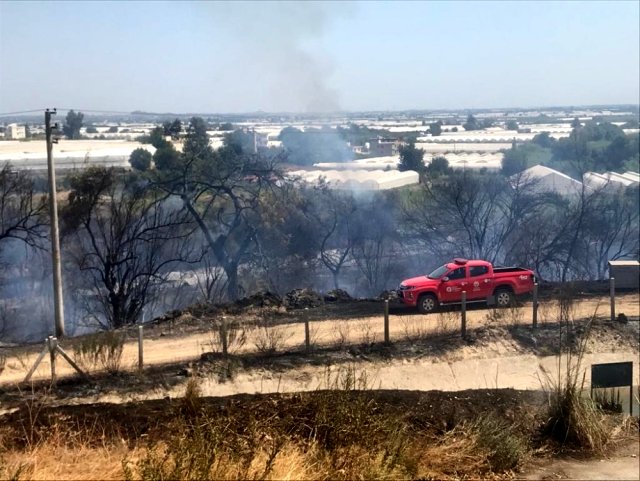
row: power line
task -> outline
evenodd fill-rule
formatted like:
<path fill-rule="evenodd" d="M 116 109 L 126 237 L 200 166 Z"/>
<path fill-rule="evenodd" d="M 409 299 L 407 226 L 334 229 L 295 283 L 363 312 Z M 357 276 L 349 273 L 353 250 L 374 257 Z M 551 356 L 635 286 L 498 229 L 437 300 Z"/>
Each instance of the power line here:
<path fill-rule="evenodd" d="M 0 117 L 3 116 L 18 115 L 32 113 L 40 113 L 45 111 L 45 109 L 35 109 L 37 110 L 20 111 L 12 112 L 0 113 Z"/>

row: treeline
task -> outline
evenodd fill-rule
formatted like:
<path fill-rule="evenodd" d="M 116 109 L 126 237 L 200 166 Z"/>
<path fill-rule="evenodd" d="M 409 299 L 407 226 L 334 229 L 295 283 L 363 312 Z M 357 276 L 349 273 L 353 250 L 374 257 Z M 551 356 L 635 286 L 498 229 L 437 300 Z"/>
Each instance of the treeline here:
<path fill-rule="evenodd" d="M 638 256 L 638 189 L 587 191 L 568 197 L 543 192 L 536 183 L 522 178 L 517 184 L 500 173 L 443 170 L 432 176 L 428 171 L 420 185 L 397 190 L 377 192 L 338 191 L 321 184 L 316 186 L 298 184 L 285 176 L 280 166 L 289 160 L 283 152 L 252 152 L 229 137 L 223 148 L 212 150 L 201 120 L 191 120 L 181 152 L 168 142 L 130 172 L 94 167 L 69 175 L 60 203 L 67 317 L 79 330 L 84 324 L 111 328 L 137 322 L 195 302 L 217 302 L 240 298 L 263 288 L 283 294 L 294 288 L 311 287 L 320 290 L 343 287 L 356 296 L 375 296 L 385 289 L 394 289 L 403 278 L 424 273 L 453 257 L 485 258 L 498 264 L 528 266 L 543 280 L 602 279 L 606 275 L 608 259 Z M 25 322 L 47 316 L 50 267 L 46 197 L 35 189 L 32 176 L 5 168 L 0 173 L 0 259 L 3 264 L 0 292 L 0 332 L 15 337 Z"/>
<path fill-rule="evenodd" d="M 520 172 L 534 165 L 540 164 L 548 166 L 579 179 L 588 171 L 602 172 L 611 171 L 623 172 L 628 170 L 637 172 L 640 164 L 640 138 L 639 134 L 626 135 L 622 128 L 611 123 L 590 121 L 583 125 L 575 118 L 572 131 L 569 137 L 556 140 L 547 132 L 537 134 L 530 142 L 516 146 L 505 152 L 502 167 L 503 174 L 510 175 Z"/>

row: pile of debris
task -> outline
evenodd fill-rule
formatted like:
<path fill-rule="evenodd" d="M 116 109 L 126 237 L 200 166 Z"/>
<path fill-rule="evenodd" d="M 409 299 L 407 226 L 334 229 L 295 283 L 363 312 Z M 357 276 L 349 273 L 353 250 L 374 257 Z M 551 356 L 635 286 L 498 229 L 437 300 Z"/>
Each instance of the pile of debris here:
<path fill-rule="evenodd" d="M 345 290 L 341 289 L 335 289 L 326 293 L 324 297 L 325 302 L 349 302 L 353 300 L 351 296 Z"/>
<path fill-rule="evenodd" d="M 379 294 L 378 299 L 383 300 L 397 301 L 399 299 L 398 294 L 396 290 L 386 290 L 384 291 L 383 291 Z"/>
<path fill-rule="evenodd" d="M 235 306 L 240 308 L 257 307 L 269 308 L 273 307 L 277 308 L 283 306 L 283 301 L 281 297 L 276 294 L 269 291 L 260 291 L 250 296 L 242 299 L 235 302 Z"/>
<path fill-rule="evenodd" d="M 284 302 L 285 306 L 289 309 L 297 309 L 312 308 L 320 306 L 323 304 L 323 300 L 320 295 L 311 289 L 306 288 L 304 289 L 295 289 L 286 294 Z"/>

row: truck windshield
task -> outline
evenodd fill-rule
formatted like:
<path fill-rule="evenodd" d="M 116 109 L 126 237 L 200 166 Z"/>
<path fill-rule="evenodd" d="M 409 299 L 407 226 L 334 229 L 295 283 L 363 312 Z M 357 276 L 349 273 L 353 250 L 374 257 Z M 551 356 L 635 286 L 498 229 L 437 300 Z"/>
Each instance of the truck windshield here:
<path fill-rule="evenodd" d="M 447 266 L 443 265 L 432 272 L 428 275 L 427 276 L 428 278 L 433 279 L 438 279 L 444 275 L 449 270 Z"/>

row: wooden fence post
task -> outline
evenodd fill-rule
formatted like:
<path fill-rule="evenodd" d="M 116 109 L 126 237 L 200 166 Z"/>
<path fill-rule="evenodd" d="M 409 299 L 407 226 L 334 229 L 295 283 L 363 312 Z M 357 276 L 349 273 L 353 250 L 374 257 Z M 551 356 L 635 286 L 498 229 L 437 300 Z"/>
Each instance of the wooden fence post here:
<path fill-rule="evenodd" d="M 464 339 L 466 336 L 466 301 L 467 295 L 466 291 L 462 291 L 461 315 L 462 319 L 461 330 L 461 335 Z"/>
<path fill-rule="evenodd" d="M 307 352 L 309 352 L 311 348 L 310 329 L 309 321 L 308 308 L 305 308 L 304 313 L 305 336 L 305 348 Z"/>
<path fill-rule="evenodd" d="M 385 344 L 389 344 L 390 343 L 389 322 L 389 300 L 385 298 L 384 303 L 384 340 Z"/>
<path fill-rule="evenodd" d="M 139 325 L 138 328 L 138 368 L 141 372 L 143 369 L 144 362 L 143 353 L 143 325 Z"/>
<path fill-rule="evenodd" d="M 611 321 L 615 321 L 616 316 L 615 301 L 615 279 L 614 277 L 610 277 L 610 300 L 611 312 L 610 317 L 611 315 Z"/>
<path fill-rule="evenodd" d="M 536 329 L 538 326 L 538 321 L 537 317 L 538 311 L 538 283 L 534 283 L 533 292 L 533 306 L 532 321 L 533 329 Z"/>

